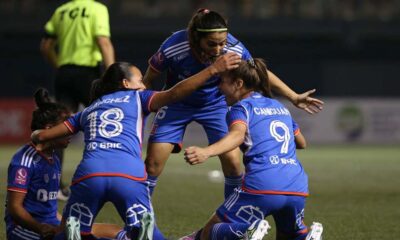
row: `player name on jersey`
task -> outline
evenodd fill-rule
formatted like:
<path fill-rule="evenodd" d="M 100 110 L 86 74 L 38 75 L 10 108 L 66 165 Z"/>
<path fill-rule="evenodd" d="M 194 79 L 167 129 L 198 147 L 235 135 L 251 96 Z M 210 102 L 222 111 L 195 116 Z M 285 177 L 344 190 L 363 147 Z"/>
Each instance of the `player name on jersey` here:
<path fill-rule="evenodd" d="M 261 108 L 255 107 L 254 109 L 254 113 L 257 115 L 290 115 L 290 112 L 285 108 Z"/>
<path fill-rule="evenodd" d="M 116 98 L 108 98 L 101 101 L 97 102 L 91 106 L 90 106 L 85 110 L 88 111 L 89 111 L 103 104 L 110 103 L 129 103 L 130 101 L 130 97 L 128 94 L 127 96 Z"/>

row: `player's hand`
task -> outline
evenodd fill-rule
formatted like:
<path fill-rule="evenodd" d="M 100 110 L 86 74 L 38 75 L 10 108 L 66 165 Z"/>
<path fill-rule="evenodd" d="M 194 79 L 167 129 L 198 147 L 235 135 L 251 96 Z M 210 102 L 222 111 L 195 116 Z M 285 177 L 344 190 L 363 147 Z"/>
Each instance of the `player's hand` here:
<path fill-rule="evenodd" d="M 185 149 L 184 157 L 187 163 L 194 165 L 202 163 L 206 161 L 209 157 L 209 156 L 204 148 L 194 147 L 196 146 L 192 146 Z"/>
<path fill-rule="evenodd" d="M 238 67 L 240 62 L 241 62 L 241 58 L 238 54 L 231 52 L 229 52 L 217 58 L 217 60 L 213 63 L 211 67 L 212 67 L 213 74 L 216 74 L 221 73 L 228 70 L 234 69 Z"/>
<path fill-rule="evenodd" d="M 55 236 L 57 229 L 58 228 L 52 225 L 48 224 L 41 223 L 43 224 L 40 224 L 40 234 L 42 238 L 42 239 L 47 240 L 51 240 Z"/>
<path fill-rule="evenodd" d="M 292 103 L 297 107 L 304 110 L 309 113 L 312 114 L 314 114 L 320 112 L 323 108 L 323 106 L 324 102 L 316 98 L 313 98 L 309 96 L 314 93 L 317 90 L 313 89 L 300 94 L 299 93 Z"/>

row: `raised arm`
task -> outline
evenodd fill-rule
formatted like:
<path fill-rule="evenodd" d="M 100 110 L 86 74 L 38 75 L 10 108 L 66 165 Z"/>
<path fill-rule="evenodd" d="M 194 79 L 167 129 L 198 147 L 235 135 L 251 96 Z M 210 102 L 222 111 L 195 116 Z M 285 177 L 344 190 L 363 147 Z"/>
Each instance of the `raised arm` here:
<path fill-rule="evenodd" d="M 98 36 L 97 38 L 96 36 L 96 41 L 100 49 L 102 56 L 104 64 L 106 68 L 115 62 L 115 57 L 114 48 L 110 38 L 108 37 L 102 36 Z"/>
<path fill-rule="evenodd" d="M 148 66 L 148 67 L 143 78 L 143 82 L 147 89 L 154 89 L 153 86 L 153 81 L 158 78 L 161 74 L 161 73 L 155 70 L 150 66 Z"/>
<path fill-rule="evenodd" d="M 150 104 L 150 109 L 154 111 L 164 106 L 169 104 L 180 100 L 189 95 L 194 91 L 201 86 L 211 77 L 219 73 L 232 69 L 237 68 L 241 60 L 238 54 L 232 53 L 227 53 L 217 59 L 213 64 L 196 74 L 192 76 L 187 79 L 180 82 L 173 87 L 168 90 L 159 92 L 155 94 Z"/>
<path fill-rule="evenodd" d="M 310 97 L 311 94 L 315 92 L 315 89 L 307 91 L 301 94 L 297 94 L 273 73 L 268 70 L 268 76 L 273 90 L 279 94 L 285 97 L 292 102 L 292 104 L 301 109 L 302 109 L 311 114 L 317 113 L 321 111 L 324 103 L 320 99 Z"/>
<path fill-rule="evenodd" d="M 206 161 L 210 157 L 216 156 L 221 154 L 232 150 L 239 146 L 244 140 L 247 126 L 241 123 L 238 123 L 231 126 L 227 135 L 217 142 L 207 147 L 203 148 L 192 146 L 185 149 L 185 159 L 189 164 L 193 165 L 202 163 Z"/>
<path fill-rule="evenodd" d="M 31 135 L 31 139 L 33 143 L 38 144 L 45 143 L 49 141 L 54 140 L 58 138 L 65 137 L 73 134 L 67 127 L 64 123 L 61 123 L 53 127 L 46 129 L 35 130 Z"/>
<path fill-rule="evenodd" d="M 56 40 L 53 38 L 42 38 L 40 46 L 40 50 L 42 55 L 49 63 L 52 67 L 57 68 L 57 55 L 55 49 L 56 44 Z"/>

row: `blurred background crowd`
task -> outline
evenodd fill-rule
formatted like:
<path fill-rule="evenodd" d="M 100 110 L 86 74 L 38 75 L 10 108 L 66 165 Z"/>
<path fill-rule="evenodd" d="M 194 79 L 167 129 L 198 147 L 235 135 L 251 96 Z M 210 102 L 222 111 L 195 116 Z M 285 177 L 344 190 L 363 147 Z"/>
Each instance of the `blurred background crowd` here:
<path fill-rule="evenodd" d="M 203 0 L 176 0 L 172 1 L 156 0 L 103 0 L 109 9 L 112 38 L 116 51 L 117 59 L 133 62 L 145 71 L 148 58 L 156 51 L 160 44 L 171 32 L 184 28 L 195 10 L 201 7 L 206 7 L 220 12 L 228 19 L 231 33 L 238 37 L 249 49 L 254 56 L 267 59 L 270 67 L 286 82 L 298 91 L 317 87 L 319 95 L 336 96 L 399 96 L 400 82 L 396 79 L 400 72 L 398 56 L 400 53 L 400 0 L 221 0 L 217 1 Z M 1 95 L 12 96 L 30 96 L 37 85 L 52 87 L 52 71 L 39 54 L 39 44 L 43 31 L 43 26 L 50 17 L 55 8 L 66 1 L 62 0 L 0 0 L 0 62 L 3 78 L 10 79 L 15 83 L 9 88 L 0 90 Z M 17 70 L 23 65 L 24 71 Z M 387 87 L 394 84 L 397 88 Z"/>
<path fill-rule="evenodd" d="M 117 60 L 133 62 L 143 71 L 147 68 L 147 61 L 160 45 L 172 32 L 185 28 L 192 14 L 200 7 L 205 7 L 219 12 L 228 19 L 230 32 L 244 43 L 254 57 L 265 58 L 270 69 L 297 92 L 317 88 L 316 96 L 327 101 L 326 110 L 316 118 L 306 118 L 302 124 L 304 129 L 309 128 L 308 136 L 319 142 L 339 142 L 345 139 L 355 139 L 364 142 L 400 142 L 400 110 L 399 106 L 400 92 L 400 26 L 400 0 L 192 0 L 101 0 L 109 9 L 111 32 L 111 39 L 114 45 Z M 41 56 L 39 46 L 44 26 L 57 6 L 61 5 L 66 0 L 0 0 L 0 68 L 3 86 L 0 90 L 0 99 L 19 98 L 31 99 L 32 94 L 38 86 L 45 86 L 51 91 L 53 86 L 54 72 Z M 0 106 L 0 114 L 11 115 Z M 327 136 L 323 134 L 329 127 L 332 135 Z M 4 131 L 8 131 L 9 122 L 4 122 Z M 2 124 L 0 120 L 0 135 Z M 335 101 L 329 102 L 332 97 Z"/>
<path fill-rule="evenodd" d="M 222 0 L 218 1 L 206 0 L 176 0 L 172 1 L 158 0 L 103 0 L 110 10 L 118 15 L 127 15 L 146 18 L 175 17 L 190 16 L 193 9 L 206 5 L 230 17 L 254 18 L 263 19 L 278 17 L 283 17 L 309 19 L 335 19 L 348 21 L 366 19 L 380 21 L 389 21 L 400 18 L 400 0 Z M 12 15 L 19 14 L 29 16 L 33 16 L 38 14 L 47 12 L 46 8 L 52 8 L 63 2 L 62 0 L 1 0 L 1 14 Z"/>

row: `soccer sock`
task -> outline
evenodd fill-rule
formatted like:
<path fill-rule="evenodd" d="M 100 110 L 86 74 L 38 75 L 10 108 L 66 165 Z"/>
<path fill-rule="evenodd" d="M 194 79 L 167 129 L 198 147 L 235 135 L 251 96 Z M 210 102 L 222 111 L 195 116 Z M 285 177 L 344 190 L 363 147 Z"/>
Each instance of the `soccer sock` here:
<path fill-rule="evenodd" d="M 208 237 L 212 240 L 227 239 L 233 240 L 237 240 L 242 239 L 244 234 L 250 225 L 251 224 L 241 223 L 218 223 L 213 226 L 210 232 L 210 236 Z"/>
<path fill-rule="evenodd" d="M 166 239 L 161 232 L 157 226 L 156 224 L 154 227 L 153 236 L 153 240 L 164 240 Z"/>
<path fill-rule="evenodd" d="M 154 176 L 148 175 L 147 182 L 149 183 L 150 195 L 152 196 L 154 189 L 157 183 L 158 176 Z"/>
<path fill-rule="evenodd" d="M 118 233 L 115 238 L 117 240 L 122 240 L 127 239 L 127 234 L 126 230 L 122 230 L 119 232 Z"/>
<path fill-rule="evenodd" d="M 240 186 L 242 182 L 243 175 L 239 175 L 241 176 L 225 176 L 225 183 L 224 196 L 226 200 L 234 191 L 234 189 Z"/>

